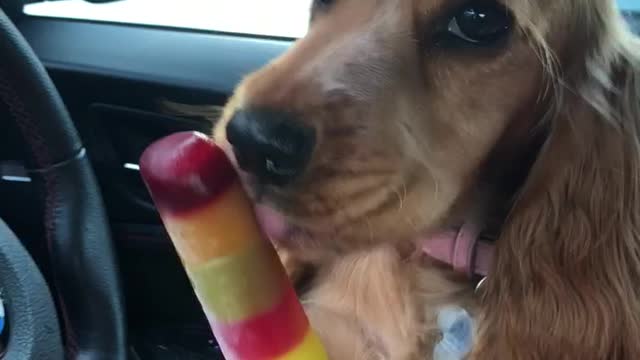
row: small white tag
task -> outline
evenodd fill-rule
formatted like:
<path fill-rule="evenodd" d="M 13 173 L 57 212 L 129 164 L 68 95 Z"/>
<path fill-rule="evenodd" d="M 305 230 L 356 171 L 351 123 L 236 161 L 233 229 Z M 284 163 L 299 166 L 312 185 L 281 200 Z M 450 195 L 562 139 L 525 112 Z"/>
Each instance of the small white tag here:
<path fill-rule="evenodd" d="M 473 335 L 474 329 L 473 320 L 466 310 L 456 307 L 448 307 L 441 310 L 438 315 L 438 326 L 442 333 L 442 339 L 435 345 L 433 356 L 433 360 L 462 360 L 472 350 L 473 342 Z"/>

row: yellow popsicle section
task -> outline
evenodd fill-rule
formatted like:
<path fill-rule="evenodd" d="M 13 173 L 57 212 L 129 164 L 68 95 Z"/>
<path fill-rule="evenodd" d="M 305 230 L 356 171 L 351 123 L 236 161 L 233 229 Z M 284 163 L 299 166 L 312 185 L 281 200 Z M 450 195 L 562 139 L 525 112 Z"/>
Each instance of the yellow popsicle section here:
<path fill-rule="evenodd" d="M 322 344 L 317 336 L 314 332 L 310 330 L 306 335 L 302 343 L 288 353 L 278 358 L 278 360 L 297 360 L 301 359 L 312 360 L 326 360 L 327 358 Z"/>

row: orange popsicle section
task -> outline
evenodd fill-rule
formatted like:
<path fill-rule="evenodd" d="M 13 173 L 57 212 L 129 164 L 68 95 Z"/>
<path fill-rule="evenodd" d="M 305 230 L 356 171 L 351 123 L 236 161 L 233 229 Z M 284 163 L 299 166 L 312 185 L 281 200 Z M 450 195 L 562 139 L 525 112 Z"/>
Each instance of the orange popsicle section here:
<path fill-rule="evenodd" d="M 245 250 L 251 244 L 257 242 L 265 242 L 255 220 L 253 210 L 239 183 L 235 181 L 228 189 L 218 196 L 216 200 L 189 212 L 176 216 L 169 214 L 165 216 L 166 227 L 181 257 L 188 267 L 201 265 L 213 258 L 237 254 Z"/>

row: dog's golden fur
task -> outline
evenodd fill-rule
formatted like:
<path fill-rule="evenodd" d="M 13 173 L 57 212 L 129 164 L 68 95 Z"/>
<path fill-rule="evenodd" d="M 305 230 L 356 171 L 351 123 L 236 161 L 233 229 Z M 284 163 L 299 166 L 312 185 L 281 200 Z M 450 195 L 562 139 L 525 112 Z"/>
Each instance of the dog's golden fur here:
<path fill-rule="evenodd" d="M 463 1 L 441 0 L 337 0 L 330 10 L 316 12 L 308 34 L 281 57 L 241 83 L 216 126 L 214 138 L 224 145 L 226 124 L 237 110 L 250 107 L 268 107 L 299 114 L 302 121 L 315 128 L 319 138 L 309 169 L 294 186 L 266 191 L 259 199 L 285 213 L 300 235 L 279 244 L 281 253 L 293 277 L 304 266 L 313 265 L 316 275 L 303 298 L 314 328 L 319 332 L 333 359 L 378 359 L 405 360 L 429 359 L 439 335 L 435 325 L 436 310 L 445 305 L 460 305 L 475 316 L 477 328 L 472 359 L 640 359 L 640 116 L 640 45 L 624 27 L 612 0 L 502 0 L 514 15 L 516 28 L 505 48 L 470 51 L 450 51 L 431 46 L 428 39 L 440 16 Z M 413 240 L 430 231 L 470 219 L 486 223 L 485 213 L 507 207 L 496 244 L 495 262 L 485 285 L 477 295 L 468 281 L 419 253 Z M 502 184 L 532 150 L 536 151 L 516 189 L 505 194 Z"/>

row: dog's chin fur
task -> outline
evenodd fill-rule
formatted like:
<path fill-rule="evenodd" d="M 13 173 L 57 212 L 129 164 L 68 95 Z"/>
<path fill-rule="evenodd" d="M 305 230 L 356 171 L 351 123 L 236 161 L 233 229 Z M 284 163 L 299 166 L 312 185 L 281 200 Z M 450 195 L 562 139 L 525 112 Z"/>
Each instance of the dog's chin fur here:
<path fill-rule="evenodd" d="M 459 2 L 439 0 L 389 1 L 337 0 L 331 8 L 316 11 L 308 34 L 279 59 L 243 80 L 215 125 L 214 139 L 227 147 L 226 126 L 236 111 L 253 107 L 266 107 L 295 113 L 319 135 L 310 166 L 296 183 L 286 188 L 261 189 L 261 201 L 281 211 L 306 236 L 281 243 L 279 251 L 291 275 L 296 278 L 307 265 L 315 270 L 302 298 L 309 316 L 333 359 L 383 359 L 398 360 L 429 359 L 441 334 L 436 325 L 437 310 L 450 305 L 466 308 L 476 322 L 472 359 L 640 359 L 640 182 L 640 44 L 624 27 L 612 0 L 503 0 L 514 16 L 514 30 L 504 47 L 459 51 L 437 48 L 428 42 L 439 20 Z M 472 220 L 489 227 L 498 216 L 495 261 L 480 293 L 471 282 L 421 253 L 415 240 L 430 231 Z"/>

